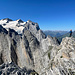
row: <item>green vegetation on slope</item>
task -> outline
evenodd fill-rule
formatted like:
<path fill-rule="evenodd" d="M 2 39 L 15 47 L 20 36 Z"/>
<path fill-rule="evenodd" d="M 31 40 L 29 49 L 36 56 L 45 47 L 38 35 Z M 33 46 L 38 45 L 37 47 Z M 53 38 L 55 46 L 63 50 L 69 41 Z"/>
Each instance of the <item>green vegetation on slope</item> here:
<path fill-rule="evenodd" d="M 53 37 L 58 37 L 65 34 L 66 33 L 68 32 L 66 31 L 52 31 L 48 30 L 46 31 L 42 31 L 47 35 L 49 35 Z"/>
<path fill-rule="evenodd" d="M 69 37 L 69 32 L 61 36 L 57 37 L 57 38 L 61 43 L 62 39 L 62 38 L 67 37 Z M 73 36 L 75 39 L 75 30 L 72 34 L 72 38 Z"/>

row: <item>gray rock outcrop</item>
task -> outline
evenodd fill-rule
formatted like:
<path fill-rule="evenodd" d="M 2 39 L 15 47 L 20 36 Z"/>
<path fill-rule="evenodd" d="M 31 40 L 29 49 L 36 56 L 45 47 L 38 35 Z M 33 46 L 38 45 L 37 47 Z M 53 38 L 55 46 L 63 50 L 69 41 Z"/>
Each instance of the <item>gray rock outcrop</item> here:
<path fill-rule="evenodd" d="M 0 66 L 0 75 L 33 75 L 34 74 L 38 75 L 38 73 L 34 70 L 26 69 L 25 67 L 21 68 L 12 62 L 8 63 L 4 63 L 1 65 Z"/>
<path fill-rule="evenodd" d="M 46 38 L 45 34 L 41 31 L 37 23 L 31 22 L 33 21 L 28 20 L 25 25 L 25 27 L 23 31 L 27 30 L 31 32 L 38 40 L 39 42 L 44 38 L 45 39 Z"/>
<path fill-rule="evenodd" d="M 48 54 L 46 51 L 47 55 L 46 53 L 44 58 L 43 56 L 43 60 L 45 60 L 42 62 L 45 62 L 43 70 L 41 69 L 42 70 L 40 75 L 47 75 L 45 74 L 50 75 L 74 75 L 75 73 L 75 45 L 74 47 L 75 43 L 75 38 L 69 37 L 65 37 L 67 38 L 64 38 L 59 46 L 55 46 L 51 49 L 50 47 L 49 51 L 50 49 L 50 53 L 48 50 Z"/>
<path fill-rule="evenodd" d="M 9 29 L 8 34 L 5 33 L 5 29 L 3 30 L 4 29 L 0 30 L 1 31 L 0 36 L 0 54 L 1 58 L 0 56 L 1 60 L 0 63 L 13 62 L 20 66 L 21 67 L 27 66 L 28 67 L 27 65 L 31 64 L 32 66 L 32 62 L 33 63 L 31 58 L 28 52 L 29 47 L 28 49 L 27 47 L 28 44 L 26 44 L 27 42 L 26 43 L 27 40 L 24 36 L 22 40 L 22 38 L 19 34 L 18 36 L 18 33 L 11 29 Z"/>
<path fill-rule="evenodd" d="M 8 31 L 0 25 L 0 66 L 1 64 L 0 69 L 0 74 L 3 74 L 8 73 L 9 75 L 13 74 L 16 75 L 17 72 L 17 75 L 21 74 L 23 75 L 28 74 L 28 75 L 30 74 L 28 70 L 31 70 L 32 74 L 36 74 L 34 73 L 41 75 L 74 75 L 75 73 L 75 38 L 71 37 L 67 37 L 63 38 L 63 39 L 60 45 L 59 46 L 59 41 L 54 37 L 48 36 L 46 37 L 45 35 L 40 29 L 37 23 L 35 23 L 30 20 L 23 24 L 26 24 L 22 26 L 24 27 L 22 34 L 18 34 L 15 30 L 9 28 Z M 23 23 L 23 21 L 19 19 L 18 21 L 19 23 Z M 16 64 L 15 69 L 14 68 L 14 64 L 15 64 Z M 22 68 L 25 67 L 25 72 L 24 69 L 20 69 Z M 2 65 L 3 63 L 7 63 L 3 65 Z M 13 65 L 13 63 L 10 62 L 14 62 L 14 63 Z M 15 70 L 16 68 L 18 70 Z M 36 71 L 33 71 L 34 70 Z M 10 72 L 11 71 L 13 72 Z M 36 73 L 37 72 L 39 73 Z"/>

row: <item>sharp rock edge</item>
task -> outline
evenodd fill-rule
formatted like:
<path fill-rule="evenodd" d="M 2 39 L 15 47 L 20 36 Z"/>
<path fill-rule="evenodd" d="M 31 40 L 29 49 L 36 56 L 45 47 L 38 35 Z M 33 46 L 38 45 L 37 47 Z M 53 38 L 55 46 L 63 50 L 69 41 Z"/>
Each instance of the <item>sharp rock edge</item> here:
<path fill-rule="evenodd" d="M 48 36 L 46 37 L 44 33 L 40 29 L 38 24 L 33 22 L 29 20 L 26 22 L 22 21 L 21 19 L 14 21 L 10 20 L 7 18 L 8 19 L 4 19 L 0 20 L 0 74 L 5 74 L 12 75 L 10 74 L 19 75 L 19 74 L 26 75 L 31 75 L 29 74 L 34 75 L 32 74 L 41 75 L 74 75 L 75 73 L 75 38 L 71 37 L 69 37 L 63 38 L 63 39 L 60 45 L 59 44 L 58 40 L 57 39 L 50 36 Z M 20 28 L 21 26 L 21 30 Z M 20 35 L 19 33 L 20 31 Z M 10 22 L 7 22 L 8 21 Z"/>

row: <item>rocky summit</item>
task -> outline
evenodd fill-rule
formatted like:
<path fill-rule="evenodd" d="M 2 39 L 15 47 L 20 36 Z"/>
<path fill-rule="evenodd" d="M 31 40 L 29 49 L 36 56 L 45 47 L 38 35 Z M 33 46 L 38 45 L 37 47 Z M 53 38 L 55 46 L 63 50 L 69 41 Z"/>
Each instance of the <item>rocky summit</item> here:
<path fill-rule="evenodd" d="M 49 36 L 47 36 L 43 33 L 38 24 L 29 20 L 26 22 L 22 21 L 21 19 L 14 21 L 8 18 L 0 20 L 0 75 L 75 75 L 75 38 L 71 37 L 67 37 L 63 38 L 62 42 L 59 45 L 59 42 L 57 38 Z"/>

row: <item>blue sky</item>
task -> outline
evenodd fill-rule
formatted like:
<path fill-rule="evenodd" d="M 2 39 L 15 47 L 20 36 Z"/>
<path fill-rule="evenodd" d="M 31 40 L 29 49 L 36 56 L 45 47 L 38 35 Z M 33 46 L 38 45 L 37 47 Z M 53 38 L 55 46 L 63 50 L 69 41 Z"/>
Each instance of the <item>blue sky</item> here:
<path fill-rule="evenodd" d="M 42 30 L 71 30 L 69 29 L 75 30 L 75 0 L 0 0 L 0 19 L 7 18 L 9 18 L 13 20 L 22 19 L 24 21 L 30 20 L 34 22 L 37 22 Z"/>

